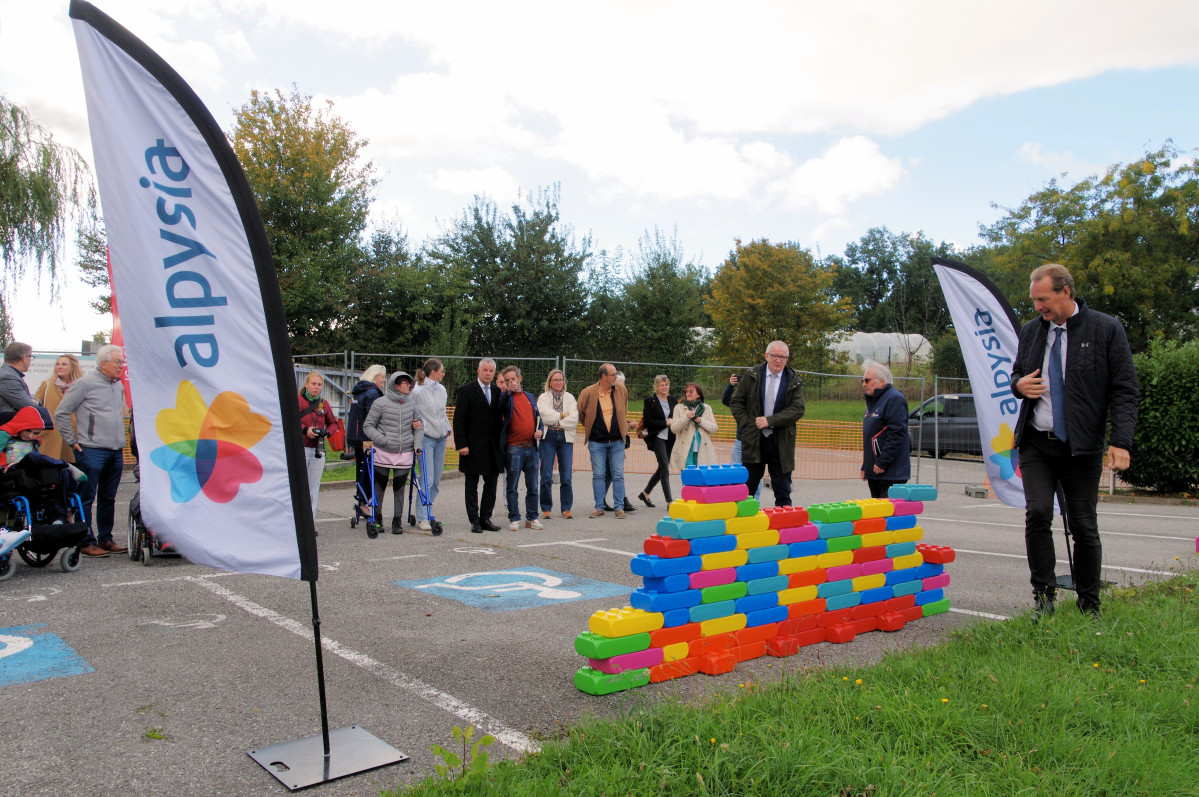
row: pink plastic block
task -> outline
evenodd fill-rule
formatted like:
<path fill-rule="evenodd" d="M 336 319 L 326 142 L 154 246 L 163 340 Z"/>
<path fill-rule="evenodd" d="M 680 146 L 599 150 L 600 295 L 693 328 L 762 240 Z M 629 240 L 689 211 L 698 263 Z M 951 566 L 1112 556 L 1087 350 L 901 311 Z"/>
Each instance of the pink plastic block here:
<path fill-rule="evenodd" d="M 736 568 L 723 568 L 706 571 L 701 571 L 690 574 L 690 589 L 696 589 L 733 583 L 737 579 Z"/>
<path fill-rule="evenodd" d="M 950 581 L 950 573 L 942 573 L 942 574 L 926 578 L 922 580 L 922 587 L 924 591 L 942 588 L 949 585 Z"/>
<path fill-rule="evenodd" d="M 598 671 L 609 674 L 615 674 L 629 670 L 651 667 L 663 663 L 663 648 L 651 648 L 645 650 L 611 657 L 606 659 L 589 659 L 589 663 L 592 668 Z"/>
<path fill-rule="evenodd" d="M 893 561 L 890 559 L 883 559 L 861 563 L 861 576 L 890 572 L 893 570 Z"/>
<path fill-rule="evenodd" d="M 828 581 L 836 581 L 855 578 L 862 575 L 862 565 L 855 563 L 827 568 L 826 572 Z"/>
<path fill-rule="evenodd" d="M 713 503 L 736 502 L 744 500 L 748 497 L 748 489 L 746 483 L 708 486 L 690 485 L 684 485 L 681 492 L 681 497 L 683 501 L 692 500 L 702 503 Z"/>
<path fill-rule="evenodd" d="M 779 531 L 779 540 L 780 544 L 788 544 L 796 542 L 805 542 L 817 539 L 819 535 L 818 527 L 811 523 L 805 525 L 781 529 Z"/>
<path fill-rule="evenodd" d="M 892 499 L 895 506 L 894 516 L 918 515 L 922 513 L 924 507 L 922 501 L 912 501 Z"/>

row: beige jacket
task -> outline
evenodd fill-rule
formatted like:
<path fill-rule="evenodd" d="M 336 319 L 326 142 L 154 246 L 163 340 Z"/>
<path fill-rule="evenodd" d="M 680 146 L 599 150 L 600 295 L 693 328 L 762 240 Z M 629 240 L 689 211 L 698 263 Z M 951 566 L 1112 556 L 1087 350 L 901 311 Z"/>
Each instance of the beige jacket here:
<path fill-rule="evenodd" d="M 696 433 L 700 434 L 700 445 L 697 457 L 697 465 L 717 464 L 716 452 L 710 436 L 718 430 L 718 425 L 711 407 L 707 406 L 697 423 L 687 417 L 688 408 L 681 400 L 674 408 L 669 424 L 676 437 L 670 460 L 670 467 L 673 472 L 681 472 L 686 462 Z"/>

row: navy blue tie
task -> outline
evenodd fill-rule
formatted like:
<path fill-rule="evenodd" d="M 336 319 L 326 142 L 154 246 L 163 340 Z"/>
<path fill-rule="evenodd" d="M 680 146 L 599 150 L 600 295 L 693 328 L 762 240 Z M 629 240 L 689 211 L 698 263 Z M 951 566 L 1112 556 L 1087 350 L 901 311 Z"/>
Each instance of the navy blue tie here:
<path fill-rule="evenodd" d="M 1050 385 L 1054 435 L 1064 441 L 1068 439 L 1065 404 L 1063 367 L 1061 353 L 1061 335 L 1064 329 L 1060 327 L 1054 330 L 1055 338 L 1051 347 L 1049 362 L 1049 377 Z"/>

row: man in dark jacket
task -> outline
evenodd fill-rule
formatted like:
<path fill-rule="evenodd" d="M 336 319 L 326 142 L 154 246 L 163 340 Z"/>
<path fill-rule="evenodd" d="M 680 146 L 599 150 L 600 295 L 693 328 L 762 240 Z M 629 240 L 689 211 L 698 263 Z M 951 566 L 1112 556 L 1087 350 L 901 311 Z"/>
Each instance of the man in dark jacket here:
<path fill-rule="evenodd" d="M 454 443 L 459 455 L 459 471 L 464 474 L 464 498 L 466 511 L 473 533 L 501 530 L 492 520 L 496 497 L 498 475 L 502 466 L 502 454 L 499 441 L 501 426 L 500 402 L 501 394 L 492 384 L 497 366 L 492 358 L 481 359 L 477 372 L 478 378 L 460 387 L 457 393 L 453 423 Z M 480 476 L 483 480 L 483 492 L 480 504 L 478 485 Z"/>
<path fill-rule="evenodd" d="M 789 348 L 786 343 L 776 340 L 767 345 L 765 354 L 766 362 L 746 371 L 739 380 L 730 406 L 742 439 L 742 461 L 749 474 L 747 486 L 751 495 L 756 491 L 764 473 L 769 468 L 776 506 L 791 506 L 791 475 L 794 469 L 795 425 L 803 416 L 805 410 L 801 377 L 786 364 L 789 359 Z"/>
<path fill-rule="evenodd" d="M 1111 430 L 1108 465 L 1117 470 L 1128 468 L 1137 412 L 1139 385 L 1125 331 L 1116 319 L 1088 308 L 1075 294 L 1074 280 L 1064 265 L 1045 264 L 1031 274 L 1030 296 L 1040 317 L 1027 323 L 1021 331 L 1016 359 L 1012 369 L 1013 394 L 1023 400 L 1014 435 L 1026 500 L 1026 547 L 1037 616 L 1053 613 L 1056 587 L 1056 557 L 1051 531 L 1054 495 L 1060 485 L 1074 547 L 1074 577 L 1079 611 L 1095 617 L 1099 615 L 1102 551 L 1097 524 L 1097 495 L 1103 464 L 1105 426 L 1110 410 Z"/>
<path fill-rule="evenodd" d="M 891 485 L 906 483 L 910 477 L 910 439 L 908 429 L 908 409 L 906 399 L 894 386 L 892 373 L 888 367 L 868 359 L 863 365 L 862 385 L 865 393 L 866 409 L 863 424 L 863 462 L 860 477 L 868 483 L 872 498 L 885 498 Z"/>

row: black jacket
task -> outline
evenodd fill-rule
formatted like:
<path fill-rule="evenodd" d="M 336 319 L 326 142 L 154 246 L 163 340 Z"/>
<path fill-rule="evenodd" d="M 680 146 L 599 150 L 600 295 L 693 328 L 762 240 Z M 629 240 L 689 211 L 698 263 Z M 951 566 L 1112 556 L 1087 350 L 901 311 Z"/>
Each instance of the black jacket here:
<path fill-rule="evenodd" d="M 1071 455 L 1103 453 L 1106 420 L 1110 410 L 1111 426 L 1110 445 L 1131 450 L 1138 408 L 1139 384 L 1129 345 L 1122 325 L 1115 318 L 1088 308 L 1083 300 L 1075 298 L 1079 312 L 1067 321 L 1065 380 L 1066 417 Z M 1036 399 L 1026 399 L 1015 386 L 1020 378 L 1042 367 L 1050 322 L 1039 317 L 1024 325 L 1020 333 L 1017 355 L 1012 370 L 1012 393 L 1023 400 L 1014 435 L 1014 446 L 1018 448 L 1026 425 L 1030 423 Z"/>
<path fill-rule="evenodd" d="M 501 393 L 492 382 L 490 386 L 492 400 L 489 406 L 477 379 L 472 378 L 458 389 L 453 422 L 454 445 L 457 450 L 468 448 L 468 455 L 460 455 L 458 470 L 466 474 L 490 476 L 501 472 L 503 458 L 500 446 L 501 416 Z"/>
<path fill-rule="evenodd" d="M 677 397 L 668 395 L 666 400 L 669 408 L 668 413 L 664 416 L 657 394 L 653 393 L 644 398 L 642 418 L 648 434 L 643 440 L 647 448 L 651 447 L 650 440 L 655 437 L 665 428 L 668 432 L 667 439 L 668 451 L 673 447 L 675 436 L 674 432 L 670 431 L 668 423 L 669 417 L 677 403 Z"/>
<path fill-rule="evenodd" d="M 908 429 L 908 409 L 906 399 L 893 385 L 888 385 L 874 395 L 865 395 L 866 409 L 863 422 L 863 461 L 862 468 L 865 478 L 886 481 L 907 481 L 910 477 L 910 439 Z M 873 469 L 876 464 L 884 469 L 884 473 L 876 474 Z"/>
<path fill-rule="evenodd" d="M 383 395 L 373 381 L 359 380 L 352 390 L 352 398 L 348 415 L 347 432 L 347 442 L 352 445 L 359 446 L 367 440 L 363 427 L 365 420 L 374 401 Z"/>

